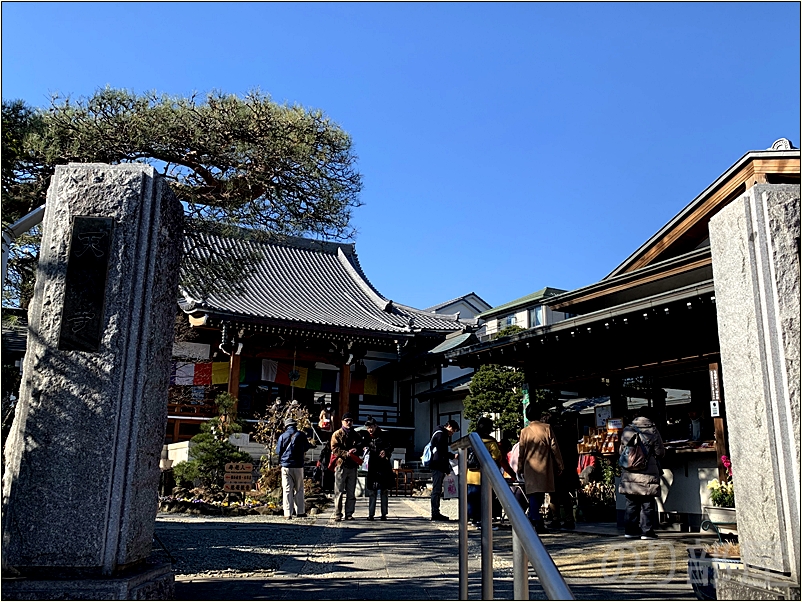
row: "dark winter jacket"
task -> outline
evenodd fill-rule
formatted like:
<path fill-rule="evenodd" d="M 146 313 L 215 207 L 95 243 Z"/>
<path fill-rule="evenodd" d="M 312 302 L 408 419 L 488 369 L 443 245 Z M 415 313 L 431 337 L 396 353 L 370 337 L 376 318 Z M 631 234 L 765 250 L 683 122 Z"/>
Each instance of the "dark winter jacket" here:
<path fill-rule="evenodd" d="M 373 435 L 367 434 L 365 438 L 364 443 L 370 454 L 366 486 L 368 489 L 375 490 L 379 489 L 388 490 L 395 485 L 395 476 L 393 472 L 390 459 L 393 451 L 393 446 L 389 443 L 386 432 L 377 427 Z M 385 457 L 381 459 L 380 454 L 381 450 L 385 452 Z"/>
<path fill-rule="evenodd" d="M 276 454 L 280 457 L 280 466 L 290 468 L 303 468 L 304 464 L 304 456 L 307 450 L 311 447 L 307 437 L 303 432 L 299 431 L 293 426 L 289 426 L 284 433 L 279 436 L 276 447 Z"/>
<path fill-rule="evenodd" d="M 661 436 L 653 422 L 649 418 L 639 417 L 624 429 L 621 436 L 619 452 L 632 438 L 636 434 L 636 430 L 640 431 L 641 441 L 646 449 L 648 456 L 648 463 L 646 469 L 642 471 L 634 472 L 623 469 L 618 493 L 648 496 L 658 496 L 660 492 L 660 483 L 661 471 L 658 460 L 665 455 L 665 448 Z"/>
<path fill-rule="evenodd" d="M 451 467 L 449 460 L 457 457 L 448 450 L 449 442 L 449 434 L 443 425 L 439 425 L 436 429 L 431 439 L 432 458 L 429 466 L 431 470 L 435 470 L 447 473 L 451 473 Z"/>
<path fill-rule="evenodd" d="M 566 491 L 572 491 L 579 488 L 580 484 L 578 475 L 576 469 L 578 465 L 577 438 L 574 426 L 558 424 L 553 427 L 553 432 L 561 454 L 565 469 L 555 476 L 555 487 L 557 492 Z"/>

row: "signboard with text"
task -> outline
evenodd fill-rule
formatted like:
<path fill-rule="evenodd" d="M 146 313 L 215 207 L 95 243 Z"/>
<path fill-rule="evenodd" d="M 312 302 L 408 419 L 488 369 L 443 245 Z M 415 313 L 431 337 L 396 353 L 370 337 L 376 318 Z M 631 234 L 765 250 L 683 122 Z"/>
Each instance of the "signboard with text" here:
<path fill-rule="evenodd" d="M 228 463 L 225 465 L 224 484 L 224 491 L 231 492 L 241 492 L 250 491 L 253 487 L 253 463 L 238 463 Z"/>

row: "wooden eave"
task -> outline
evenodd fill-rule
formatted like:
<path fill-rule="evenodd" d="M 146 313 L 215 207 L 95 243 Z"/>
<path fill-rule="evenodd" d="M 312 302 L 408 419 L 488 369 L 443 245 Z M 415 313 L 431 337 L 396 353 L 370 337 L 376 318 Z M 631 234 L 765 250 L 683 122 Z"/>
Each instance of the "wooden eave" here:
<path fill-rule="evenodd" d="M 630 292 L 629 296 L 634 298 L 651 296 L 655 291 L 638 295 L 637 289 L 643 286 L 642 290 L 660 288 L 668 290 L 689 284 L 687 282 L 675 287 L 675 282 L 689 278 L 703 281 L 712 277 L 712 260 L 709 246 L 687 254 L 648 266 L 636 271 L 629 272 L 558 296 L 547 303 L 552 310 L 583 314 L 589 312 L 583 308 L 590 305 L 597 306 L 601 305 L 612 306 L 617 305 L 620 301 L 613 301 L 605 304 L 603 298 Z"/>
<path fill-rule="evenodd" d="M 703 227 L 706 231 L 709 219 L 733 200 L 758 183 L 772 183 L 772 176 L 798 176 L 800 172 L 800 151 L 796 149 L 788 151 L 752 151 L 745 155 L 698 196 L 690 204 L 604 279 L 612 278 L 624 273 L 638 270 L 658 260 L 693 230 Z"/>
<path fill-rule="evenodd" d="M 237 329 L 241 329 L 252 334 L 268 334 L 321 339 L 335 341 L 347 341 L 384 346 L 392 346 L 398 341 L 414 337 L 415 335 L 434 336 L 441 333 L 417 332 L 416 331 L 384 333 L 369 330 L 349 329 L 330 325 L 314 324 L 267 319 L 256 319 L 239 315 L 197 311 L 190 314 L 190 322 L 193 326 L 220 329 L 224 324 Z"/>

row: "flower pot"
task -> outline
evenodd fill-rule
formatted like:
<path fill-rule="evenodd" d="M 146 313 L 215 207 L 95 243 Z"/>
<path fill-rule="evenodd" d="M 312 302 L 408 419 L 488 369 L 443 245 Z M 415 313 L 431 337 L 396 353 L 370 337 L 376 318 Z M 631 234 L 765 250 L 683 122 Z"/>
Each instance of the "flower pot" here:
<path fill-rule="evenodd" d="M 732 534 L 737 535 L 737 517 L 736 508 L 712 506 L 704 506 L 704 510 L 707 515 L 708 519 L 717 526 L 720 534 Z"/>
<path fill-rule="evenodd" d="M 736 509 L 731 507 L 703 506 L 708 516 L 709 520 L 718 524 L 730 524 L 735 525 L 737 521 Z"/>
<path fill-rule="evenodd" d="M 739 558 L 710 557 L 702 547 L 688 547 L 688 574 L 691 585 L 698 600 L 717 600 L 716 585 L 716 574 L 723 570 L 743 569 L 743 565 Z"/>

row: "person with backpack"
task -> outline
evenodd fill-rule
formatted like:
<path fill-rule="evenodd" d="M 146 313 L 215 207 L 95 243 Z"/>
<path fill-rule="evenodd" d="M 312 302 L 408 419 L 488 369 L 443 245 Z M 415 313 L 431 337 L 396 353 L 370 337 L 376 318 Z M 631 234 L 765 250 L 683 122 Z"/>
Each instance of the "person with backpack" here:
<path fill-rule="evenodd" d="M 467 460 L 467 493 L 468 515 L 469 522 L 481 528 L 481 470 L 472 448 L 469 448 Z M 496 466 L 506 472 L 513 473 L 512 469 L 509 465 L 506 456 L 502 452 L 498 442 L 491 434 L 494 429 L 493 420 L 487 417 L 480 417 L 476 425 L 476 430 L 494 461 Z M 496 506 L 501 506 L 493 494 L 494 510 Z M 498 529 L 493 526 L 493 530 Z"/>
<path fill-rule="evenodd" d="M 449 460 L 457 457 L 448 450 L 450 436 L 459 431 L 459 424 L 454 420 L 449 420 L 445 425 L 439 425 L 435 430 L 430 439 L 429 446 L 431 450 L 431 458 L 428 465 L 432 473 L 431 516 L 431 521 L 450 521 L 449 517 L 440 514 L 440 500 L 443 490 L 443 482 L 446 475 L 452 472 Z"/>
<path fill-rule="evenodd" d="M 660 495 L 660 485 L 661 469 L 657 461 L 665 456 L 665 448 L 660 434 L 651 418 L 649 408 L 644 407 L 636 411 L 634 420 L 623 430 L 620 441 L 620 458 L 619 462 L 622 467 L 622 475 L 618 491 L 626 497 L 625 519 L 625 537 L 630 538 L 653 539 L 657 538 L 654 528 L 657 524 L 656 496 Z"/>
<path fill-rule="evenodd" d="M 303 432 L 297 430 L 297 421 L 291 417 L 284 420 L 285 432 L 281 434 L 277 441 L 276 450 L 280 462 L 283 494 L 282 498 L 284 515 L 287 520 L 292 519 L 294 513 L 297 517 L 305 517 L 304 486 L 304 457 L 307 450 L 311 447 L 307 437 Z"/>

